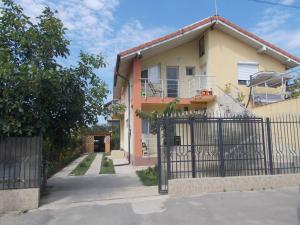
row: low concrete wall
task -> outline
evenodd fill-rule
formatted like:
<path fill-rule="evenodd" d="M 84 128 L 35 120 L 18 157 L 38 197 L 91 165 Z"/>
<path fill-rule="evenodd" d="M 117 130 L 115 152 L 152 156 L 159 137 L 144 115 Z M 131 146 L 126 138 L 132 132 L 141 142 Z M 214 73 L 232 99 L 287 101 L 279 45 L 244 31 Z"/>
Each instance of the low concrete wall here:
<path fill-rule="evenodd" d="M 271 175 L 251 176 L 223 177 L 197 178 L 181 179 L 177 179 L 169 180 L 168 191 L 170 195 L 183 196 L 195 195 L 203 193 L 209 193 L 229 191 L 242 191 L 259 190 L 292 186 L 298 186 L 300 183 L 300 174 L 286 174 L 284 175 Z"/>
<path fill-rule="evenodd" d="M 0 213 L 11 211 L 20 211 L 33 209 L 38 208 L 39 204 L 39 188 L 30 188 L 28 189 L 22 189 L 4 190 L 0 190 Z"/>

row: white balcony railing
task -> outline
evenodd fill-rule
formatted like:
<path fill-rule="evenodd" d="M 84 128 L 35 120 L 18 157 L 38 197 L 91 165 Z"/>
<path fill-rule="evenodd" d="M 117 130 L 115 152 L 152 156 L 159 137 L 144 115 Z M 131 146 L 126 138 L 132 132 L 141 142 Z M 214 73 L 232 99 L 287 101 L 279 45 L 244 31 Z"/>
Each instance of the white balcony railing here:
<path fill-rule="evenodd" d="M 200 95 L 203 90 L 215 91 L 216 87 L 215 76 L 199 75 L 189 77 L 185 75 L 185 80 L 177 79 L 152 79 L 154 80 L 148 79 L 141 79 L 142 91 L 142 96 L 146 98 L 149 97 L 159 97 L 163 98 L 168 97 L 190 98 L 195 96 Z"/>

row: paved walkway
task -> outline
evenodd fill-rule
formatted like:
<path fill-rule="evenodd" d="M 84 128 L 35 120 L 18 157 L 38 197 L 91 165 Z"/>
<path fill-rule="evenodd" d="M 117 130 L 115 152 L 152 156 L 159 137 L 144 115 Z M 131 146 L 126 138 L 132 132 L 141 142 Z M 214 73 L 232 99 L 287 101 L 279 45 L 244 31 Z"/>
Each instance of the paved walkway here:
<path fill-rule="evenodd" d="M 82 202 L 88 202 L 101 201 L 115 199 L 135 198 L 137 197 L 158 196 L 157 186 L 147 187 L 142 184 L 131 165 L 123 165 L 115 166 L 116 174 L 99 174 L 102 154 L 97 154 L 90 168 L 84 176 L 54 176 L 48 180 L 49 194 L 41 199 L 42 208 L 46 208 L 59 207 Z M 80 160 L 76 161 L 80 163 Z"/>
<path fill-rule="evenodd" d="M 87 172 L 86 171 L 85 175 L 99 175 L 100 170 L 101 166 L 102 159 L 103 155 L 103 153 L 97 153 L 96 157 L 95 158 Z"/>
<path fill-rule="evenodd" d="M 86 156 L 87 158 L 87 155 L 83 155 L 81 156 L 62 169 L 62 170 L 52 176 L 50 179 L 52 178 L 59 177 L 67 177 L 75 168 Z"/>

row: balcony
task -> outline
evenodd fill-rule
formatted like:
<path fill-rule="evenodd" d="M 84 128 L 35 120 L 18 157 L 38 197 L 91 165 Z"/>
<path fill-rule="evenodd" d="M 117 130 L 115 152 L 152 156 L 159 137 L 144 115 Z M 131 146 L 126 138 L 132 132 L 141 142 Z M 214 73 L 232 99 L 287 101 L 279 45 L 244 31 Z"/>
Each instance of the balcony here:
<path fill-rule="evenodd" d="M 157 79 L 153 80 L 149 79 L 141 79 L 142 91 L 141 95 L 146 99 L 150 97 L 171 98 L 182 98 L 189 99 L 191 103 L 206 102 L 214 101 L 215 97 L 216 86 L 215 83 L 215 76 L 200 75 L 188 77 L 189 76 L 184 75 L 184 79 Z"/>

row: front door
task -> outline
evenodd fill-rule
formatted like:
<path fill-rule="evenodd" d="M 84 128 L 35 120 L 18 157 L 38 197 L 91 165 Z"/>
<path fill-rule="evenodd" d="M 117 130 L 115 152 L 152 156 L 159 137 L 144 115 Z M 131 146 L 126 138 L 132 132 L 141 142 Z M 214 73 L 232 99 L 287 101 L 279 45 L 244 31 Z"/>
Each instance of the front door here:
<path fill-rule="evenodd" d="M 178 92 L 179 84 L 178 82 L 179 68 L 174 66 L 172 67 L 167 67 L 166 76 L 167 74 L 167 97 L 178 97 Z"/>

